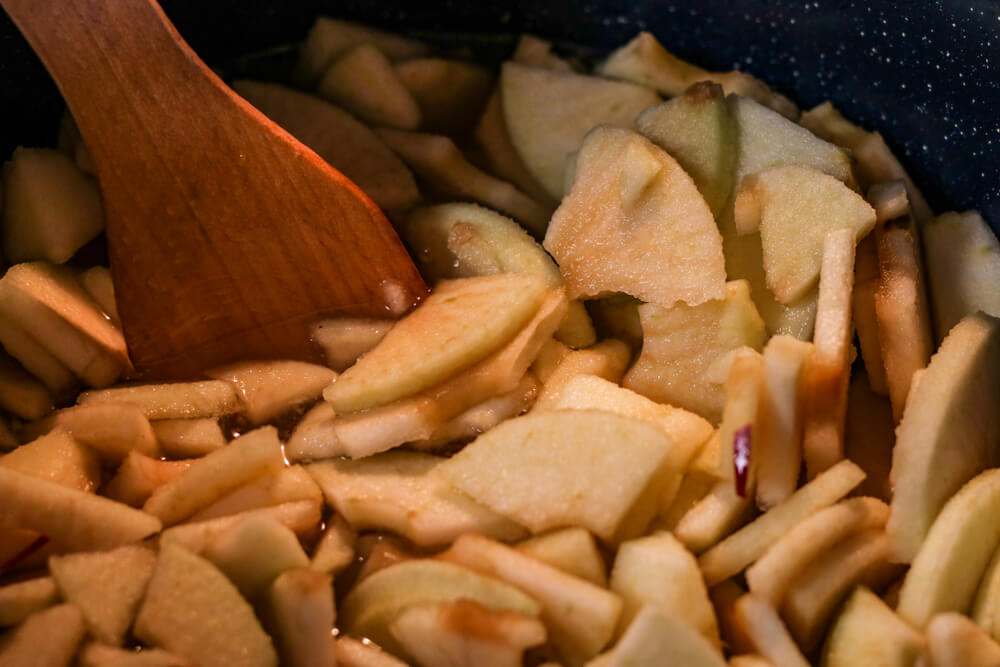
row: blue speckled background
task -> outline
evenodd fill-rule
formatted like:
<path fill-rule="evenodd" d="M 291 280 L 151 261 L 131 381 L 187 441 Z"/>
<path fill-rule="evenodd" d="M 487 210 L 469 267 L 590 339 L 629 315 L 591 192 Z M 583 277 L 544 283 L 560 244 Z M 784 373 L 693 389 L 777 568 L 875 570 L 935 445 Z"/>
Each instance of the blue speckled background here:
<path fill-rule="evenodd" d="M 473 35 L 467 41 L 489 57 L 499 57 L 518 31 L 529 30 L 565 45 L 588 45 L 592 57 L 629 40 L 639 28 L 652 31 L 674 52 L 708 68 L 740 68 L 760 76 L 806 108 L 830 98 L 851 119 L 881 132 L 909 168 L 936 210 L 979 208 L 995 228 L 1000 230 L 1000 1 L 871 2 L 760 0 L 685 2 L 650 0 L 645 2 L 541 0 L 379 0 L 163 0 L 164 8 L 191 43 L 211 63 L 226 62 L 238 54 L 301 39 L 313 16 L 320 12 L 369 21 L 412 33 L 459 31 Z M 8 21 L 0 21 L 0 98 L 8 120 L 0 131 L 0 150 L 7 151 L 18 142 L 50 142 L 59 112 L 58 96 Z"/>

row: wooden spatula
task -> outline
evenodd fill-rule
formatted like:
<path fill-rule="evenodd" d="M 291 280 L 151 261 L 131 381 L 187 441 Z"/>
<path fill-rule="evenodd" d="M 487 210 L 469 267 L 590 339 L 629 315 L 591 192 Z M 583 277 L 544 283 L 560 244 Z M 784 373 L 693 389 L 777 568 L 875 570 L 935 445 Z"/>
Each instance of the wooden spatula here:
<path fill-rule="evenodd" d="M 313 358 L 316 353 L 308 337 L 308 325 L 324 315 L 387 316 L 404 312 L 426 293 L 426 287 L 385 216 L 359 188 L 236 95 L 191 51 L 153 0 L 0 0 L 57 82 L 91 152 L 99 178 L 106 214 L 110 260 L 120 314 L 133 363 L 147 377 L 182 378 L 224 361 L 251 358 Z"/>

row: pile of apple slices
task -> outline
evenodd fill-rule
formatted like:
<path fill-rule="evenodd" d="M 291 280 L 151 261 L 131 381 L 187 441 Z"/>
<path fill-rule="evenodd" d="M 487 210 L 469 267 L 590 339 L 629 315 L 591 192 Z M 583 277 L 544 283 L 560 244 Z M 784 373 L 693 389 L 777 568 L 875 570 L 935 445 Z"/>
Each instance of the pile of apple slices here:
<path fill-rule="evenodd" d="M 62 129 L 63 152 L 20 148 L 4 169 L 3 235 L 10 266 L 0 284 L 0 613 L 0 665 L 306 666 L 651 665 L 794 667 L 811 664 L 959 667 L 1000 665 L 1000 319 L 1000 244 L 978 213 L 934 215 L 881 138 L 849 123 L 828 103 L 804 113 L 749 74 L 707 72 L 674 57 L 646 32 L 611 55 L 591 73 L 527 35 L 498 73 L 438 53 L 424 42 L 322 17 L 308 34 L 294 78 L 304 92 L 272 83 L 237 81 L 237 90 L 362 186 L 392 217 L 434 291 L 400 320 L 329 319 L 311 330 L 328 364 L 266 359 L 208 369 L 202 378 L 167 384 L 120 383 L 130 372 L 107 268 L 79 271 L 64 265 L 103 225 L 86 149 L 68 118 Z"/>

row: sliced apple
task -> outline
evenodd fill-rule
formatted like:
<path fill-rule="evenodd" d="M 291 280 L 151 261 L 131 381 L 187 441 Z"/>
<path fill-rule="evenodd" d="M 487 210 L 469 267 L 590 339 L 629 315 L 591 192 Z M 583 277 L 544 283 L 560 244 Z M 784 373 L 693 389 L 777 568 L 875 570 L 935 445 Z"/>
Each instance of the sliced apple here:
<path fill-rule="evenodd" d="M 572 527 L 557 530 L 530 538 L 514 545 L 517 550 L 570 574 L 592 582 L 599 586 L 607 586 L 607 573 L 603 558 L 592 535 L 584 529 Z"/>
<path fill-rule="evenodd" d="M 237 412 L 241 409 L 236 394 L 229 383 L 217 380 L 207 381 L 130 385 L 85 391 L 78 396 L 78 404 L 102 402 L 127 403 L 139 407 L 149 420 L 168 419 L 216 417 Z"/>
<path fill-rule="evenodd" d="M 330 640 L 335 618 L 332 577 L 309 569 L 298 569 L 284 572 L 275 579 L 268 591 L 268 606 L 276 628 L 276 637 L 282 659 L 282 664 L 292 667 L 306 667 L 335 664 L 334 645 Z"/>
<path fill-rule="evenodd" d="M 353 562 L 355 557 L 355 547 L 357 540 L 357 533 L 340 514 L 334 514 L 326 523 L 326 528 L 317 543 L 312 554 L 310 565 L 312 569 L 322 572 L 337 574 Z"/>
<path fill-rule="evenodd" d="M 405 210 L 416 204 L 420 198 L 412 173 L 373 131 L 346 112 L 316 97 L 274 84 L 242 80 L 233 82 L 233 89 L 262 112 L 354 182 L 382 208 L 388 210 Z"/>
<path fill-rule="evenodd" d="M 53 400 L 47 388 L 40 382 L 23 369 L 17 362 L 0 350 L 0 408 L 22 419 L 28 420 L 41 418 L 53 409 Z"/>
<path fill-rule="evenodd" d="M 573 378 L 586 375 L 598 377 L 606 381 L 617 383 L 622 379 L 631 357 L 631 351 L 625 343 L 614 339 L 606 339 L 588 348 L 570 351 L 559 363 L 546 380 L 535 404 L 535 408 L 540 410 L 555 408 L 561 401 L 561 396 L 564 388 Z"/>
<path fill-rule="evenodd" d="M 756 455 L 754 449 L 754 441 L 761 411 L 764 386 L 764 367 L 762 355 L 751 348 L 744 347 L 736 350 L 732 356 L 726 384 L 726 399 L 722 421 L 719 427 L 719 454 L 717 464 L 717 474 L 720 478 L 733 480 L 737 495 L 754 497 L 756 481 Z"/>
<path fill-rule="evenodd" d="M 858 587 L 842 607 L 837 618 L 829 632 L 823 648 L 823 664 L 829 667 L 851 667 L 864 664 L 876 664 L 888 667 L 910 667 L 916 665 L 927 649 L 927 641 L 922 634 L 903 621 L 877 596 L 865 587 Z"/>
<path fill-rule="evenodd" d="M 197 521 L 248 511 L 262 507 L 273 506 L 300 500 L 322 502 L 322 493 L 311 476 L 298 464 L 260 475 L 234 489 L 192 515 L 190 520 Z"/>
<path fill-rule="evenodd" d="M 875 305 L 875 295 L 879 287 L 880 275 L 875 234 L 870 234 L 857 245 L 856 251 L 854 289 L 852 296 L 852 316 L 857 334 L 862 359 L 873 390 L 880 395 L 888 395 L 888 389 L 884 363 L 882 356 Z"/>
<path fill-rule="evenodd" d="M 335 639 L 335 646 L 336 664 L 345 667 L 407 667 L 407 663 L 395 657 L 390 653 L 381 649 L 370 641 L 358 640 L 348 636 L 342 635 Z"/>
<path fill-rule="evenodd" d="M 322 503 L 309 500 L 299 500 L 207 520 L 183 523 L 164 530 L 160 538 L 160 544 L 174 543 L 196 553 L 203 551 L 214 539 L 250 517 L 261 516 L 271 517 L 294 532 L 303 540 L 314 539 L 322 519 Z"/>
<path fill-rule="evenodd" d="M 79 390 L 79 382 L 72 372 L 65 365 L 12 318 L 0 318 L 0 342 L 8 354 L 15 359 L 30 373 L 45 385 L 53 397 L 54 402 L 61 404 L 73 398 Z"/>
<path fill-rule="evenodd" d="M 742 654 L 731 657 L 728 663 L 729 667 L 775 667 L 770 661 L 756 654 Z"/>
<path fill-rule="evenodd" d="M 242 598 L 234 585 L 208 561 L 175 544 L 161 545 L 160 553 L 134 628 L 135 636 L 155 647 L 160 647 L 206 667 L 216 666 L 277 666 L 277 656 L 270 637 L 265 633 L 249 604 Z"/>
<path fill-rule="evenodd" d="M 933 618 L 926 630 L 929 656 L 935 667 L 986 667 L 1000 663 L 1000 646 L 968 618 L 958 613 L 941 613 Z"/>
<path fill-rule="evenodd" d="M 334 381 L 337 374 L 327 367 L 298 361 L 248 361 L 231 364 L 206 371 L 205 376 L 231 383 L 243 407 L 243 412 L 255 426 L 272 420 L 298 404 L 319 398 L 324 388 Z"/>
<path fill-rule="evenodd" d="M 699 554 L 711 548 L 752 518 L 755 508 L 750 495 L 739 496 L 731 479 L 725 479 L 714 483 L 709 492 L 696 502 L 677 522 L 673 531 L 676 537 L 693 553 Z"/>
<path fill-rule="evenodd" d="M 660 98 L 651 90 L 637 85 L 567 72 L 562 72 L 507 62 L 502 66 L 500 84 L 505 118 L 512 142 L 527 168 L 555 200 L 562 199 L 566 156 L 579 148 L 585 134 L 599 124 L 631 128 L 635 117 L 643 110 L 659 102 Z"/>
<path fill-rule="evenodd" d="M 86 633 L 83 616 L 78 608 L 66 602 L 32 614 L 24 622 L 5 637 L 0 649 L 0 663 L 7 667 L 35 667 L 39 665 L 49 665 L 63 667 L 71 665 L 74 656 Z"/>
<path fill-rule="evenodd" d="M 711 469 L 711 475 L 699 470 L 691 470 L 683 476 L 681 482 L 670 503 L 669 507 L 664 508 L 661 504 L 660 512 L 653 526 L 655 528 L 674 531 L 681 519 L 712 491 L 713 487 L 719 480 L 714 474 L 717 470 L 717 464 L 712 464 Z"/>
<path fill-rule="evenodd" d="M 891 475 L 894 492 L 887 529 L 896 559 L 905 562 L 913 561 L 938 513 L 948 500 L 963 484 L 983 470 L 1000 464 L 1000 423 L 995 417 L 995 407 L 1000 399 L 1000 321 L 986 314 L 969 315 L 952 329 L 909 394 L 903 417 L 898 428 Z"/>
<path fill-rule="evenodd" d="M 311 328 L 311 337 L 323 350 L 329 366 L 339 373 L 354 364 L 358 358 L 378 344 L 393 325 L 393 320 L 366 318 L 339 318 L 320 321 Z"/>
<path fill-rule="evenodd" d="M 7 453 L 0 457 L 0 467 L 26 474 L 86 492 L 94 491 L 100 484 L 101 480 L 100 463 L 92 450 L 83 445 L 62 429 L 58 428 Z"/>
<path fill-rule="evenodd" d="M 162 451 L 166 456 L 176 459 L 192 458 L 206 455 L 226 445 L 227 441 L 216 418 L 195 418 L 193 419 L 164 419 L 151 422 L 154 433 Z"/>
<path fill-rule="evenodd" d="M 395 325 L 382 341 L 324 391 L 324 396 L 338 412 L 352 412 L 388 403 L 436 385 L 481 360 L 510 340 L 538 309 L 546 293 L 546 283 L 534 275 L 517 273 L 469 278 L 442 284 L 415 310 Z"/>
<path fill-rule="evenodd" d="M 141 508 L 157 488 L 183 474 L 191 466 L 191 461 L 166 461 L 149 457 L 133 450 L 125 458 L 119 466 L 114 476 L 104 484 L 101 490 L 102 495 L 134 507 Z"/>
<path fill-rule="evenodd" d="M 626 667 L 630 665 L 674 664 L 692 667 L 724 667 L 726 663 L 719 649 L 682 619 L 647 604 L 638 612 L 621 638 L 612 649 L 587 663 L 590 667 Z"/>
<path fill-rule="evenodd" d="M 808 667 L 809 663 L 793 640 L 786 627 L 773 606 L 749 592 L 736 601 L 734 610 L 736 623 L 746 635 L 754 649 L 763 657 L 777 667 Z"/>
<path fill-rule="evenodd" d="M 416 101 L 422 116 L 421 128 L 462 139 L 475 123 L 486 104 L 492 90 L 493 74 L 482 66 L 456 60 L 440 58 L 416 58 L 397 63 L 394 70 L 397 77 Z"/>
<path fill-rule="evenodd" d="M 0 627 L 8 627 L 18 625 L 33 613 L 47 608 L 57 602 L 59 595 L 54 580 L 50 577 L 38 577 L 0 586 Z"/>
<path fill-rule="evenodd" d="M 854 493 L 858 495 L 877 497 L 889 503 L 893 495 L 890 480 L 890 472 L 895 441 L 895 425 L 892 418 L 891 406 L 887 397 L 873 392 L 863 371 L 856 369 L 853 374 L 848 392 L 848 408 L 846 418 L 844 439 L 845 457 L 857 463 L 866 473 L 866 478 L 857 488 Z"/>
<path fill-rule="evenodd" d="M 335 59 L 320 77 L 316 87 L 317 95 L 345 109 L 370 125 L 415 129 L 421 124 L 422 118 L 420 108 L 408 89 L 396 74 L 389 59 L 374 45 L 366 42 L 353 47 Z"/>
<path fill-rule="evenodd" d="M 190 667 L 191 663 L 186 659 L 163 650 L 144 647 L 140 652 L 133 649 L 112 647 L 92 640 L 84 645 L 77 656 L 77 667 Z"/>
<path fill-rule="evenodd" d="M 159 457 L 161 453 L 153 428 L 141 409 L 129 403 L 95 402 L 62 409 L 37 422 L 27 425 L 24 432 L 30 436 L 49 432 L 57 428 L 63 430 L 98 454 L 106 464 L 117 465 L 132 451 L 148 456 Z"/>

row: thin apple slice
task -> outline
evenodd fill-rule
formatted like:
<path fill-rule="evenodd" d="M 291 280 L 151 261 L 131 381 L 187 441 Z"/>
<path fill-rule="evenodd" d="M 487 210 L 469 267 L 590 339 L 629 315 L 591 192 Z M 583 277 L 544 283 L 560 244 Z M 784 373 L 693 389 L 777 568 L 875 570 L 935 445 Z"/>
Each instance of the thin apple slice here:
<path fill-rule="evenodd" d="M 523 664 L 523 653 L 525 649 L 542 644 L 546 638 L 545 624 L 535 618 L 511 611 L 492 611 L 471 600 L 456 600 L 413 605 L 402 612 L 390 625 L 390 631 L 408 654 L 414 656 L 418 665 L 425 667 L 462 667 L 466 665 L 489 665 L 499 667 L 518 667 Z"/>
<path fill-rule="evenodd" d="M 668 307 L 681 300 L 692 306 L 724 296 L 725 270 L 721 238 L 709 208 L 690 177 L 670 155 L 633 131 L 602 125 L 587 133 L 576 159 L 576 177 L 572 189 L 552 217 L 543 244 L 559 264 L 570 298 L 595 296 L 610 292 L 621 292 Z"/>
<path fill-rule="evenodd" d="M 546 293 L 546 283 L 535 275 L 518 273 L 468 278 L 442 284 L 415 310 L 395 325 L 382 341 L 324 391 L 324 396 L 338 412 L 352 412 L 385 404 L 434 386 L 483 359 L 512 339 L 538 310 Z"/>
<path fill-rule="evenodd" d="M 778 608 L 784 599 L 786 592 L 799 575 L 831 548 L 855 533 L 884 527 L 889 511 L 885 502 L 872 498 L 861 497 L 845 500 L 816 512 L 782 535 L 745 573 L 747 583 L 751 592 Z"/>
<path fill-rule="evenodd" d="M 183 523 L 166 529 L 160 537 L 160 544 L 174 543 L 196 553 L 203 551 L 216 537 L 231 529 L 248 518 L 258 516 L 267 516 L 273 518 L 296 533 L 303 540 L 315 538 L 322 519 L 322 503 L 309 500 L 299 500 L 207 520 Z"/>
<path fill-rule="evenodd" d="M 233 82 L 234 90 L 262 112 L 354 182 L 382 208 L 390 211 L 410 209 L 421 199 L 412 173 L 373 131 L 346 112 L 319 98 L 275 84 L 243 80 Z"/>
<path fill-rule="evenodd" d="M 855 231 L 845 228 L 830 232 L 824 243 L 815 333 L 813 339 L 813 351 L 805 367 L 802 380 L 803 414 L 803 455 L 808 476 L 812 478 L 844 457 L 843 443 L 850 369 L 852 360 L 851 295 L 854 275 Z"/>
<path fill-rule="evenodd" d="M 376 131 L 380 138 L 416 173 L 422 184 L 443 199 L 473 200 L 511 216 L 537 235 L 543 232 L 548 222 L 551 210 L 539 204 L 509 183 L 500 180 L 484 172 L 467 160 L 455 143 L 447 136 L 383 128 Z"/>
<path fill-rule="evenodd" d="M 311 476 L 300 465 L 292 465 L 275 471 L 262 474 L 234 489 L 192 515 L 190 520 L 199 521 L 242 512 L 264 507 L 302 500 L 322 502 L 322 493 Z"/>
<path fill-rule="evenodd" d="M 713 487 L 719 480 L 714 474 L 717 470 L 717 466 L 714 462 L 711 467 L 711 473 L 706 473 L 700 470 L 689 470 L 683 477 L 668 507 L 661 506 L 659 514 L 653 524 L 652 528 L 674 531 L 682 518 L 712 491 Z"/>
<path fill-rule="evenodd" d="M 1000 242 L 979 213 L 974 210 L 963 213 L 947 212 L 930 221 L 923 229 L 930 293 L 933 304 L 937 337 L 940 341 L 966 315 L 979 311 L 1000 317 L 1000 298 L 992 287 L 1000 282 Z"/>
<path fill-rule="evenodd" d="M 886 396 L 875 394 L 870 387 L 865 373 L 858 368 L 853 374 L 848 392 L 848 408 L 846 417 L 844 441 L 845 457 L 857 463 L 866 473 L 866 478 L 855 490 L 855 495 L 877 497 L 889 503 L 893 495 L 890 480 L 890 472 L 895 441 L 895 425 L 892 417 L 891 406 Z"/>
<path fill-rule="evenodd" d="M 292 667 L 309 667 L 335 664 L 334 645 L 330 640 L 335 618 L 332 576 L 307 569 L 298 569 L 284 572 L 275 579 L 268 591 L 268 606 L 276 628 L 276 638 L 283 664 Z"/>
<path fill-rule="evenodd" d="M 115 646 L 120 646 L 135 617 L 153 571 L 157 556 L 149 547 L 138 545 L 126 545 L 110 551 L 69 554 L 50 558 L 49 568 L 63 598 L 78 607 L 83 614 L 90 635 L 102 642 Z"/>
<path fill-rule="evenodd" d="M 59 410 L 39 421 L 27 425 L 23 432 L 30 437 L 49 432 L 57 428 L 63 430 L 98 454 L 105 464 L 117 465 L 132 451 L 151 457 L 159 457 L 161 453 L 156 436 L 150 423 L 140 408 L 129 403 L 95 402 Z"/>
<path fill-rule="evenodd" d="M 195 418 L 193 419 L 164 419 L 151 422 L 156 439 L 164 455 L 174 459 L 194 458 L 206 455 L 226 445 L 227 441 L 216 418 Z"/>
<path fill-rule="evenodd" d="M 226 577 L 208 561 L 175 544 L 162 545 L 146 595 L 136 621 L 134 631 L 138 638 L 155 647 L 161 647 L 205 667 L 220 666 L 277 666 L 277 656 L 270 637 L 264 632 L 252 609 Z"/>
<path fill-rule="evenodd" d="M 622 601 L 618 596 L 587 581 L 574 577 L 523 554 L 501 543 L 468 533 L 461 537 L 439 557 L 504 581 L 534 598 L 541 606 L 541 617 L 550 632 L 550 640 L 564 660 L 576 664 L 594 656 L 610 642 L 622 608 Z"/>
<path fill-rule="evenodd" d="M 736 601 L 734 609 L 737 623 L 748 638 L 754 649 L 776 667 L 808 667 L 809 663 L 793 640 L 786 627 L 773 606 L 749 592 Z"/>
<path fill-rule="evenodd" d="M 534 532 L 570 525 L 585 527 L 603 540 L 616 541 L 642 534 L 655 513 L 657 498 L 665 481 L 680 470 L 670 468 L 673 444 L 661 430 L 645 422 L 597 411 L 560 410 L 533 413 L 507 421 L 484 434 L 441 466 L 441 470 L 456 486 L 499 513 L 521 523 Z M 498 477 L 496 470 L 506 471 Z"/>
<path fill-rule="evenodd" d="M 613 648 L 587 663 L 590 667 L 626 667 L 630 665 L 673 664 L 691 667 L 724 667 L 726 663 L 719 649 L 682 619 L 647 604 L 637 613 L 625 632 Z"/>
<path fill-rule="evenodd" d="M 406 663 L 400 660 L 388 652 L 381 649 L 372 642 L 365 640 L 358 640 L 348 636 L 342 635 L 333 640 L 335 645 L 336 664 L 342 667 L 408 667 Z"/>
<path fill-rule="evenodd" d="M 153 420 L 168 419 L 216 417 L 237 412 L 240 408 L 238 400 L 230 384 L 219 380 L 157 384 L 128 385 L 85 391 L 78 396 L 78 403 L 82 405 L 99 402 L 126 403 L 139 407 L 147 418 Z"/>
<path fill-rule="evenodd" d="M 903 621 L 877 596 L 863 586 L 857 588 L 842 608 L 828 635 L 823 648 L 823 664 L 829 667 L 853 667 L 864 664 L 876 664 L 888 667 L 912 667 L 927 650 L 927 641 L 922 634 Z"/>
<path fill-rule="evenodd" d="M 40 418 L 53 410 L 53 400 L 47 388 L 39 381 L 22 368 L 17 362 L 0 350 L 0 408 L 22 419 L 29 420 Z"/>
<path fill-rule="evenodd" d="M 719 478 L 732 480 L 737 494 L 741 496 L 753 497 L 755 493 L 757 459 L 754 449 L 754 442 L 761 412 L 764 387 L 764 365 L 762 355 L 751 348 L 744 347 L 736 350 L 732 356 L 726 384 L 726 399 L 722 421 L 719 427 L 719 454 L 717 464 L 717 474 Z"/>
<path fill-rule="evenodd" d="M 394 320 L 369 318 L 337 318 L 320 321 L 311 328 L 310 338 L 323 349 L 329 366 L 339 374 L 355 363 L 358 358 L 378 344 L 395 322 Z"/>
<path fill-rule="evenodd" d="M 394 70 L 397 77 L 416 102 L 422 115 L 421 129 L 442 133 L 455 138 L 463 138 L 475 123 L 486 104 L 492 90 L 493 76 L 489 70 L 481 66 L 461 61 L 441 58 L 415 58 L 395 64 Z"/>
<path fill-rule="evenodd" d="M 770 661 L 756 654 L 743 654 L 731 657 L 728 663 L 729 667 L 775 667 Z"/>
<path fill-rule="evenodd" d="M 243 412 L 255 426 L 272 420 L 296 405 L 319 398 L 323 389 L 337 378 L 337 373 L 324 366 L 297 361 L 246 361 L 231 364 L 206 371 L 205 376 L 231 383 L 243 407 Z"/>
<path fill-rule="evenodd" d="M 658 402 L 672 405 L 692 411 L 715 423 L 720 420 L 724 403 L 724 380 L 716 383 L 705 377 L 709 369 L 722 355 L 744 345 L 760 350 L 766 339 L 764 323 L 750 298 L 750 290 L 746 281 L 732 281 L 726 284 L 724 299 L 711 301 L 699 306 L 677 304 L 668 309 L 654 304 L 644 304 L 637 309 L 642 323 L 643 341 L 641 354 L 621 382 L 623 386 Z"/>
<path fill-rule="evenodd" d="M 390 533 L 369 533 L 359 538 L 357 545 L 357 558 L 361 566 L 354 579 L 354 587 L 370 576 L 382 570 L 404 562 L 417 559 L 418 555 L 399 538 Z"/>
<path fill-rule="evenodd" d="M 464 532 L 477 532 L 507 540 L 522 538 L 526 532 L 520 526 L 474 500 L 453 486 L 443 474 L 444 458 L 416 452 L 395 451 L 353 461 L 333 459 L 309 465 L 307 469 L 322 489 L 328 502 L 355 530 L 374 529 L 389 529 L 421 546 L 445 546 Z"/>
<path fill-rule="evenodd" d="M 1000 504 L 1000 469 L 993 469 L 979 474 L 963 486 L 942 508 L 923 541 L 900 590 L 897 611 L 903 619 L 917 627 L 925 627 L 935 614 L 951 611 L 965 613 L 971 610 L 977 588 L 1000 541 L 1000 526 L 993 519 Z"/>
<path fill-rule="evenodd" d="M 33 613 L 43 610 L 53 605 L 60 598 L 54 580 L 50 577 L 37 577 L 32 579 L 7 584 L 0 587 L 0 627 L 8 627 L 18 625 Z"/>
<path fill-rule="evenodd" d="M 747 526 L 733 534 L 699 557 L 699 563 L 708 586 L 712 586 L 741 571 L 759 558 L 788 531 L 817 511 L 836 502 L 862 481 L 864 474 L 855 464 L 845 460 L 835 465 L 798 490 L 785 501 L 759 517 Z"/>
<path fill-rule="evenodd" d="M 559 363 L 546 380 L 535 404 L 535 408 L 539 410 L 556 408 L 561 402 L 561 396 L 564 388 L 574 378 L 585 375 L 597 377 L 609 382 L 617 383 L 622 379 L 631 357 L 631 351 L 625 343 L 614 339 L 606 339 L 588 348 L 570 351 Z"/>
<path fill-rule="evenodd" d="M 731 479 L 724 479 L 714 483 L 709 492 L 695 503 L 678 521 L 673 531 L 676 537 L 693 553 L 699 554 L 711 548 L 752 518 L 755 508 L 750 495 L 739 496 Z"/>
<path fill-rule="evenodd" d="M 268 425 L 239 437 L 227 446 L 193 462 L 186 472 L 157 488 L 143 507 L 144 511 L 159 518 L 167 526 L 180 522 L 242 484 L 264 473 L 279 470 L 285 465 L 276 429 Z"/>
<path fill-rule="evenodd" d="M 926 629 L 929 656 L 934 667 L 987 667 L 1000 663 L 1000 646 L 972 621 L 960 613 L 941 613 L 934 617 Z"/>
<path fill-rule="evenodd" d="M 119 466 L 114 476 L 104 484 L 101 490 L 102 495 L 134 507 L 141 508 L 157 488 L 183 474 L 191 466 L 191 461 L 167 461 L 151 458 L 136 451 L 129 453 Z"/>
<path fill-rule="evenodd" d="M 390 61 L 376 46 L 366 42 L 358 45 L 336 58 L 321 76 L 316 86 L 316 92 L 318 96 L 338 105 L 370 125 L 415 129 L 421 124 L 422 116 L 416 101 L 394 70 Z"/>
<path fill-rule="evenodd" d="M 94 641 L 85 644 L 77 656 L 77 667 L 192 667 L 190 662 L 186 659 L 163 650 L 144 647 L 140 652 L 133 649 L 113 647 Z"/>
<path fill-rule="evenodd" d="M 948 500 L 963 484 L 983 470 L 1000 465 L 1000 423 L 995 417 L 995 407 L 1000 401 L 1000 320 L 980 313 L 966 317 L 952 329 L 909 394 L 906 409 L 897 431 L 891 475 L 894 491 L 887 531 L 892 541 L 895 558 L 903 562 L 913 561 L 938 513 Z"/>
<path fill-rule="evenodd" d="M 64 430 L 58 428 L 29 442 L 0 457 L 0 467 L 26 474 L 86 492 L 94 491 L 100 484 L 101 478 L 100 463 L 92 450 L 83 445 Z"/>
<path fill-rule="evenodd" d="M 340 514 L 335 514 L 327 520 L 325 530 L 316 544 L 311 557 L 310 567 L 315 570 L 336 575 L 353 562 L 355 558 L 355 547 L 358 537 L 357 533 Z"/>
<path fill-rule="evenodd" d="M 607 575 L 603 558 L 592 535 L 584 529 L 572 527 L 557 530 L 539 535 L 523 541 L 513 546 L 519 551 L 570 574 L 591 582 L 599 586 L 607 587 Z"/>
<path fill-rule="evenodd" d="M 69 667 L 78 648 L 87 633 L 82 613 L 74 605 L 67 603 L 54 606 L 31 615 L 28 619 L 8 635 L 0 648 L 0 663 L 7 667 L 36 667 L 40 665 L 59 667 Z"/>

